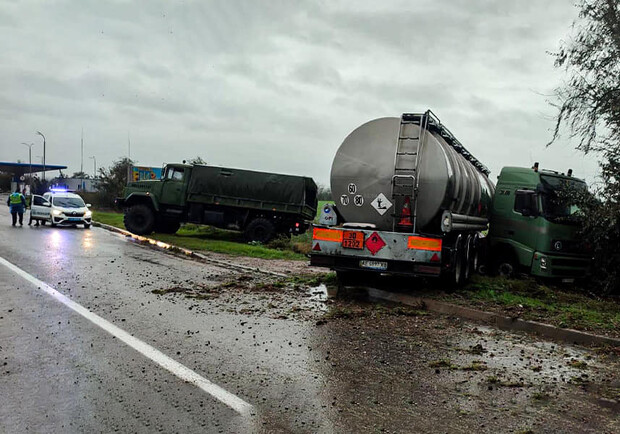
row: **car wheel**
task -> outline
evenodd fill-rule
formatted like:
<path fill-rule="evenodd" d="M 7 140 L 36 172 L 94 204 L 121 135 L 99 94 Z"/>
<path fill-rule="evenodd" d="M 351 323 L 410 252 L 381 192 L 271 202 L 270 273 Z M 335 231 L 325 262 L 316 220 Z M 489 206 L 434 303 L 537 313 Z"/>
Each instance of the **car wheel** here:
<path fill-rule="evenodd" d="M 89 223 L 84 223 L 84 227 L 85 229 L 89 229 L 91 226 L 91 224 Z"/>
<path fill-rule="evenodd" d="M 262 218 L 256 218 L 249 223 L 244 231 L 244 235 L 247 241 L 256 241 L 264 244 L 271 240 L 275 233 L 275 227 L 272 222 L 266 219 Z"/>
<path fill-rule="evenodd" d="M 127 230 L 138 235 L 147 235 L 152 233 L 155 226 L 155 217 L 153 211 L 149 206 L 142 204 L 138 204 L 132 206 L 125 211 L 124 218 L 124 224 Z"/>

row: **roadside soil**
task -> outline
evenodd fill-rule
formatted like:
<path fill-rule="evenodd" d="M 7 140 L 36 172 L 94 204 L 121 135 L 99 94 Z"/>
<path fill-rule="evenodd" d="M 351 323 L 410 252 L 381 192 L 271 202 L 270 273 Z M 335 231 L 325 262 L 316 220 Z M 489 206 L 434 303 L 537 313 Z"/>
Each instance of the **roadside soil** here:
<path fill-rule="evenodd" d="M 241 265 L 268 271 L 290 275 L 321 274 L 325 274 L 331 271 L 326 268 L 309 266 L 309 261 L 267 259 L 247 257 L 243 257 L 204 251 L 199 252 L 205 256 L 216 260 L 225 261 Z"/>

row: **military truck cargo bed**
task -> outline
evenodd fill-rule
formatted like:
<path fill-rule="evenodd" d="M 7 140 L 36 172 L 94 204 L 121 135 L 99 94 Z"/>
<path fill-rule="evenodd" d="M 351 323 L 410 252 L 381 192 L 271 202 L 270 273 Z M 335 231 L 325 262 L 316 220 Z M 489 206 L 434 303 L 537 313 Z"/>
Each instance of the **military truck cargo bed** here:
<path fill-rule="evenodd" d="M 317 202 L 317 187 L 312 178 L 204 165 L 167 164 L 161 180 L 130 182 L 125 189 L 123 198 L 117 198 L 117 205 L 125 210 L 124 224 L 129 231 L 143 236 L 152 232 L 175 233 L 182 223 L 187 222 L 243 231 L 247 241 L 267 242 L 275 236 L 304 233 L 316 214 Z"/>
<path fill-rule="evenodd" d="M 187 202 L 195 202 L 207 204 L 258 209 L 298 214 L 309 220 L 313 219 L 316 213 L 316 185 L 311 178 L 238 169 L 195 165 L 193 169 L 192 176 L 188 186 Z"/>

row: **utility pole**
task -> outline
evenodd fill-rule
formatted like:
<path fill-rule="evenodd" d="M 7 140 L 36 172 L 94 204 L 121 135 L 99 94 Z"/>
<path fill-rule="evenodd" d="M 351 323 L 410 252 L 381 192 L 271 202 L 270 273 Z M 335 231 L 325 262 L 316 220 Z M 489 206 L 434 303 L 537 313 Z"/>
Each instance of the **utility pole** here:
<path fill-rule="evenodd" d="M 45 182 L 46 170 L 46 139 L 44 135 L 39 131 L 36 133 L 42 137 L 43 137 L 44 142 L 43 143 L 43 179 Z"/>
<path fill-rule="evenodd" d="M 97 171 L 96 158 L 95 156 L 92 156 L 88 158 L 93 159 L 94 163 L 94 178 L 98 177 L 97 176 L 96 171 Z"/>
<path fill-rule="evenodd" d="M 81 157 L 80 176 L 80 185 L 83 192 L 84 188 L 84 174 L 83 169 L 84 171 L 83 164 L 83 155 L 84 151 L 83 140 L 83 128 L 82 126 L 81 137 Z"/>
<path fill-rule="evenodd" d="M 34 143 L 29 144 L 24 142 L 22 142 L 22 144 L 28 146 L 29 150 L 29 181 L 30 193 L 32 196 L 32 156 L 31 149 L 33 145 L 34 147 Z"/>

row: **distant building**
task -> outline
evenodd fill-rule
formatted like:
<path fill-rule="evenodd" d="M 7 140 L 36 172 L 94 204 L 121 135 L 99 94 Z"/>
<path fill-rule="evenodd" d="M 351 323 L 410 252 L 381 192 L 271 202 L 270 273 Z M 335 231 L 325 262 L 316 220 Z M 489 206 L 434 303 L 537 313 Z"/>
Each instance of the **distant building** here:
<path fill-rule="evenodd" d="M 64 188 L 70 191 L 81 192 L 94 192 L 98 191 L 98 184 L 97 180 L 90 179 L 70 178 L 59 178 L 52 180 L 51 185 L 55 187 L 59 187 Z"/>

